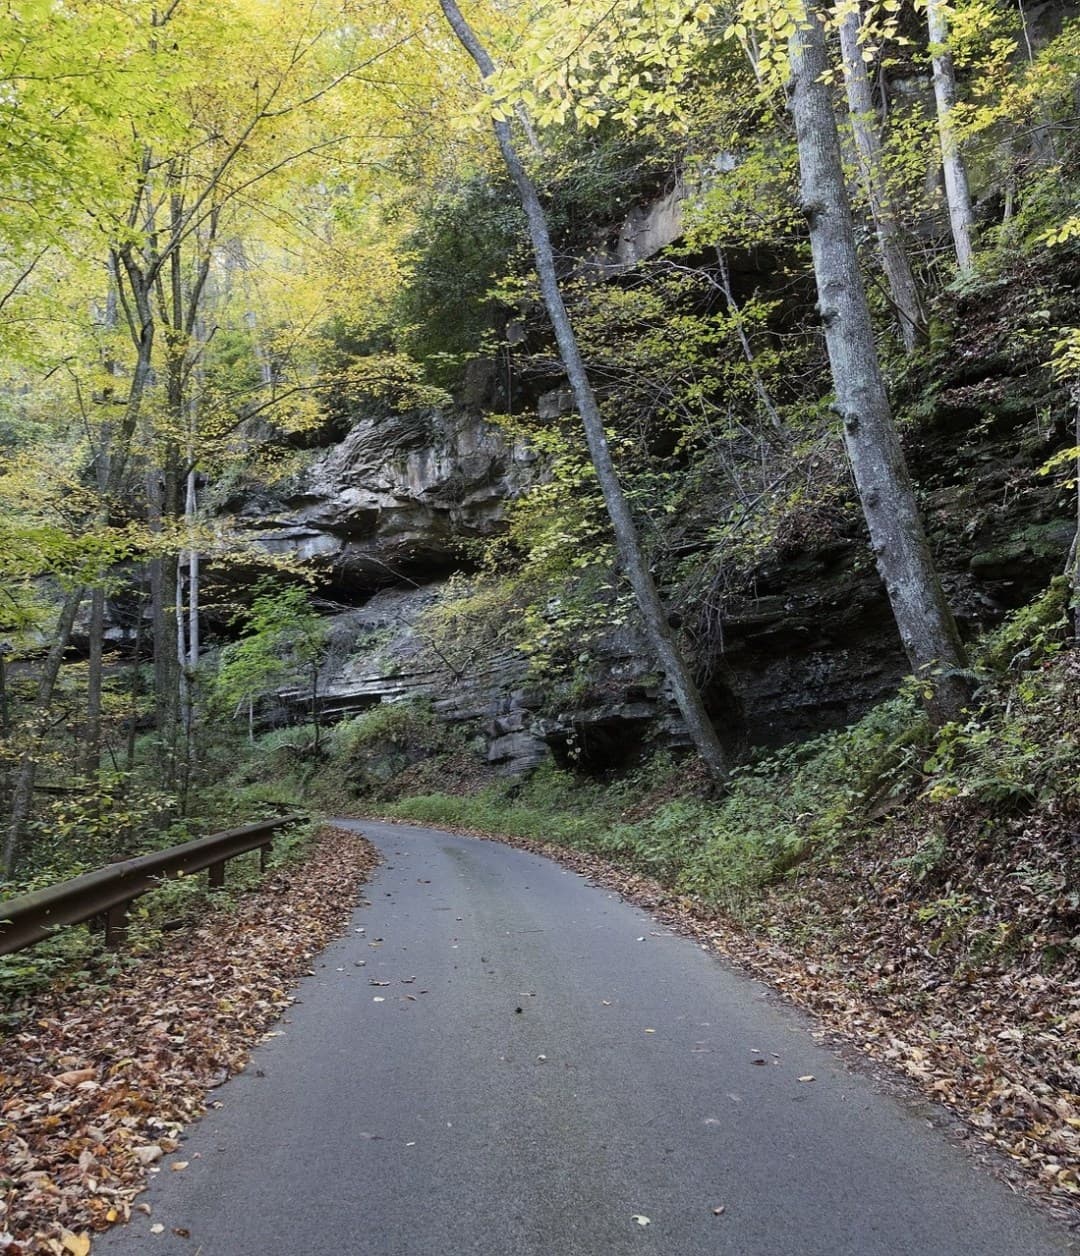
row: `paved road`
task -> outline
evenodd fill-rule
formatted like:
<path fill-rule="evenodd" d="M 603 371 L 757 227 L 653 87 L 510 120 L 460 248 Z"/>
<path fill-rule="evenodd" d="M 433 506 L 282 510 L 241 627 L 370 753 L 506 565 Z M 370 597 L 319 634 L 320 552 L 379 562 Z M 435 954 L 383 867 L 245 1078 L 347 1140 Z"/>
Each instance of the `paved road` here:
<path fill-rule="evenodd" d="M 466 1256 L 1048 1256 L 1070 1251 L 1066 1238 L 929 1128 L 926 1117 L 883 1095 L 814 1042 L 804 1021 L 689 941 L 669 936 L 643 913 L 548 861 L 498 845 L 427 830 L 358 822 L 386 856 L 347 935 L 323 953 L 277 1037 L 258 1049 L 249 1070 L 215 1093 L 222 1105 L 194 1128 L 181 1151 L 187 1170 L 160 1173 L 148 1198 L 165 1233 L 153 1236 L 143 1216 L 94 1243 L 103 1256 Z"/>

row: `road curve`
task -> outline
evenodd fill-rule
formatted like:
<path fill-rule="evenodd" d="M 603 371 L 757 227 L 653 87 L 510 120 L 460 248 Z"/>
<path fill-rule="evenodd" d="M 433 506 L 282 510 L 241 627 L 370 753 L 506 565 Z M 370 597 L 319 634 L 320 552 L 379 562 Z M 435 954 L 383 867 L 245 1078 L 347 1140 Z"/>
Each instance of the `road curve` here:
<path fill-rule="evenodd" d="M 1074 1250 L 1066 1234 L 980 1170 L 930 1126 L 927 1116 L 885 1095 L 812 1040 L 806 1021 L 691 942 L 670 935 L 641 912 L 547 860 L 496 844 L 419 828 L 347 821 L 374 841 L 385 855 L 346 936 L 323 953 L 276 1037 L 257 1049 L 248 1070 L 214 1093 L 220 1103 L 185 1138 L 179 1173 L 163 1167 L 147 1197 L 154 1212 L 97 1239 L 94 1254 L 129 1256 L 627 1256 L 1054 1256 Z"/>

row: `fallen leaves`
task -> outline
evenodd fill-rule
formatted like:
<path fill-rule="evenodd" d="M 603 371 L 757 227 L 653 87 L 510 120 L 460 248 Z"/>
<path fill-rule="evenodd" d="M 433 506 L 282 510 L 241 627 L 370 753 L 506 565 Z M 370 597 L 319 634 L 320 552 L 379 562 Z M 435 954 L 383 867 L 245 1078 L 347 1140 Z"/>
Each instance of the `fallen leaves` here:
<path fill-rule="evenodd" d="M 373 848 L 352 832 L 324 829 L 305 862 L 277 871 L 263 888 L 209 915 L 191 932 L 169 934 L 165 949 L 124 966 L 108 987 L 38 996 L 0 1045 L 0 1162 L 7 1189 L 0 1196 L 0 1250 L 10 1255 L 87 1256 L 93 1233 L 146 1207 L 132 1202 L 163 1157 L 176 1151 L 179 1131 L 205 1109 L 207 1090 L 244 1068 L 249 1051 L 291 1001 L 287 987 L 310 967 L 311 956 L 341 931 L 354 905 L 356 886 L 378 862 Z M 169 1168 L 180 1172 L 189 1162 L 178 1159 Z M 164 1234 L 164 1226 L 154 1223 L 151 1233 Z"/>
<path fill-rule="evenodd" d="M 95 1080 L 96 1076 L 96 1069 L 89 1067 L 84 1069 L 65 1072 L 58 1075 L 53 1079 L 58 1085 L 69 1088 L 73 1088 L 83 1083 Z"/>
<path fill-rule="evenodd" d="M 648 1216 L 641 1214 L 633 1214 L 631 1219 L 641 1227 L 645 1227 L 651 1224 L 651 1220 Z"/>

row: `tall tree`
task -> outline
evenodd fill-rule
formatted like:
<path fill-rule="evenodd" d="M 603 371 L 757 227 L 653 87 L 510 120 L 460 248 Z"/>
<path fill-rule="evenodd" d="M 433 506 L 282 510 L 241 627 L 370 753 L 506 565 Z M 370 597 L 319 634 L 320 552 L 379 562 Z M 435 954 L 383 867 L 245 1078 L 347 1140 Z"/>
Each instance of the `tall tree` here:
<path fill-rule="evenodd" d="M 723 780 L 729 771 L 727 758 L 707 714 L 699 690 L 676 641 L 640 543 L 640 539 L 613 462 L 599 408 L 559 286 L 549 228 L 538 193 L 515 148 L 510 121 L 496 111 L 492 124 L 501 155 L 518 193 L 527 221 L 542 295 L 585 432 L 588 447 L 611 523 L 620 562 L 633 590 L 651 647 L 668 681 L 695 748 L 714 779 Z M 448 23 L 486 81 L 495 76 L 495 65 L 453 0 L 439 0 Z"/>
<path fill-rule="evenodd" d="M 962 157 L 956 132 L 955 107 L 957 93 L 955 71 L 949 43 L 949 29 L 946 0 L 926 0 L 928 31 L 942 165 L 951 231 L 960 272 L 970 272 L 974 261 L 973 249 L 974 217 L 965 163 Z"/>
<path fill-rule="evenodd" d="M 819 304 L 844 440 L 878 566 L 911 667 L 932 686 L 931 712 L 939 722 L 956 717 L 970 696 L 965 654 L 932 559 L 882 377 L 868 304 L 860 272 L 831 88 L 825 31 L 816 9 L 800 4 L 789 44 L 791 97 L 802 179 L 802 208 L 808 221 Z"/>
<path fill-rule="evenodd" d="M 882 147 L 867 66 L 864 30 L 859 0 L 850 0 L 839 21 L 839 34 L 852 130 L 858 158 L 860 179 L 874 224 L 880 260 L 905 347 L 910 353 L 924 336 L 927 319 L 904 242 L 902 228 L 885 172 Z"/>

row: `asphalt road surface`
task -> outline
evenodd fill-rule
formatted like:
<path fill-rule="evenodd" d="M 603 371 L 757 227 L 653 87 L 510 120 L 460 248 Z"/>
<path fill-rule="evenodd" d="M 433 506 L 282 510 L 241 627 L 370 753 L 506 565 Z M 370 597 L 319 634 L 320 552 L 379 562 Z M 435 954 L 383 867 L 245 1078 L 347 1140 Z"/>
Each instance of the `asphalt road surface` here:
<path fill-rule="evenodd" d="M 1073 1250 L 1065 1234 L 981 1170 L 928 1123 L 933 1113 L 891 1098 L 812 1039 L 808 1021 L 689 941 L 671 936 L 642 912 L 549 861 L 493 843 L 417 828 L 358 822 L 385 856 L 345 937 L 322 954 L 276 1036 L 256 1050 L 248 1070 L 214 1093 L 214 1107 L 164 1164 L 147 1196 L 154 1211 L 96 1240 L 94 1254 L 153 1256 L 741 1256 L 1048 1256 Z"/>

